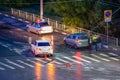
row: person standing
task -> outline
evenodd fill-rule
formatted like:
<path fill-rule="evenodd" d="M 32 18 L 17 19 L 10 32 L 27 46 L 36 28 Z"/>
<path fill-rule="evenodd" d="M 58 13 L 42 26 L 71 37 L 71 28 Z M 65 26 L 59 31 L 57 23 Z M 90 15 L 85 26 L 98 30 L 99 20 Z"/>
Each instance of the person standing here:
<path fill-rule="evenodd" d="M 93 36 L 92 34 L 91 41 L 92 41 L 91 44 L 92 50 L 95 51 L 97 50 L 97 41 L 98 35 L 94 34 Z"/>
<path fill-rule="evenodd" d="M 102 50 L 102 41 L 100 36 L 98 35 L 96 42 L 96 47 L 98 51 L 101 50 Z"/>

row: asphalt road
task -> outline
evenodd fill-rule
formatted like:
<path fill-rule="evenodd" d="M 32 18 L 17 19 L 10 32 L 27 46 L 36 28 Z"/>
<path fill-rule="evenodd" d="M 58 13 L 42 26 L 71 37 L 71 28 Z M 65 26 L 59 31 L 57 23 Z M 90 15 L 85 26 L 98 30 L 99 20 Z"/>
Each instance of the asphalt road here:
<path fill-rule="evenodd" d="M 65 46 L 63 43 L 63 39 L 65 35 L 55 32 L 53 34 L 39 35 L 39 36 L 35 34 L 31 33 L 27 33 L 25 25 L 28 23 L 20 21 L 14 18 L 9 16 L 4 16 L 2 13 L 0 16 L 0 24 L 1 22 L 0 29 L 0 80 L 66 80 L 64 79 L 69 80 L 120 80 L 120 58 L 118 54 L 114 52 L 105 50 L 104 51 L 94 52 L 94 54 L 89 54 L 89 50 L 84 48 L 81 48 L 76 50 L 69 46 Z M 51 37 L 53 37 L 54 51 L 55 56 L 47 58 L 47 59 L 39 57 L 34 57 L 30 50 L 30 46 L 28 43 L 29 37 L 33 37 L 32 38 L 33 41 L 37 39 L 46 39 L 51 40 Z"/>

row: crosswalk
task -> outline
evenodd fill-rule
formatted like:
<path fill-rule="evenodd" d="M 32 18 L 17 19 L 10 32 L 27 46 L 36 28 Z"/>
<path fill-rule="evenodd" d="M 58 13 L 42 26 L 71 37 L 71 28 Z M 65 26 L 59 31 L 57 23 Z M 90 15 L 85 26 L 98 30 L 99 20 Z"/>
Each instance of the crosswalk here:
<path fill-rule="evenodd" d="M 11 59 L 7 58 L 0 60 L 0 70 L 3 70 L 12 69 L 12 70 L 21 68 L 22 69 L 29 68 L 27 67 L 32 68 L 36 67 L 35 66 L 35 65 L 39 65 L 41 67 L 50 66 L 48 65 L 55 64 L 55 66 L 64 65 L 66 64 L 64 63 L 77 64 L 84 66 L 85 64 L 89 65 L 90 64 L 96 63 L 109 62 L 114 61 L 119 63 L 120 61 L 119 57 L 111 57 L 105 54 L 101 53 L 98 55 L 94 54 L 88 55 L 83 55 L 80 57 L 81 56 L 76 56 L 74 55 L 69 57 L 65 56 L 58 56 L 57 58 L 57 56 L 53 58 L 47 58 L 47 60 L 44 60 L 44 58 L 35 57 L 31 58 L 21 59 L 23 58 L 18 59 L 20 58 L 16 59 L 15 57 L 15 59 L 9 58 Z"/>

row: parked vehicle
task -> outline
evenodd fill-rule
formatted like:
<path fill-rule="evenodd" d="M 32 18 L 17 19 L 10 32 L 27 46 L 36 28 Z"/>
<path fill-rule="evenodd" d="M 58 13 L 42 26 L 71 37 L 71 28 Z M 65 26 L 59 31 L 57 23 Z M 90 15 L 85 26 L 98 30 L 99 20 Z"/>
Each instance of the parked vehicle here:
<path fill-rule="evenodd" d="M 52 56 L 53 54 L 53 48 L 49 41 L 45 40 L 37 40 L 32 44 L 31 45 L 31 49 L 35 56 L 40 55 L 48 55 Z"/>
<path fill-rule="evenodd" d="M 87 34 L 83 33 L 73 33 L 75 34 L 71 34 L 65 37 L 64 38 L 64 44 L 67 45 L 73 46 L 74 48 L 87 47 L 89 46 L 89 38 Z"/>
<path fill-rule="evenodd" d="M 39 34 L 52 33 L 53 31 L 53 27 L 51 26 L 46 22 L 38 22 L 36 21 L 31 24 L 29 24 L 25 27 L 27 27 L 27 31 L 29 32 L 33 32 L 34 33 Z"/>

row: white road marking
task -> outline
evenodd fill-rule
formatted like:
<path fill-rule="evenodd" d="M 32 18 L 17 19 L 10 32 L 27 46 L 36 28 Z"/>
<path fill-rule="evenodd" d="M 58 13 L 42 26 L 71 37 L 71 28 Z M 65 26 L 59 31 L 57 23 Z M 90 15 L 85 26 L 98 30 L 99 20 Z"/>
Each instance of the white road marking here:
<path fill-rule="evenodd" d="M 76 56 L 72 56 L 75 58 L 83 61 L 88 63 L 92 63 L 89 61 Z"/>
<path fill-rule="evenodd" d="M 113 60 L 118 61 L 119 61 L 119 59 L 111 57 L 110 57 L 107 55 L 101 53 L 100 55 L 106 57 L 107 57 Z"/>
<path fill-rule="evenodd" d="M 55 63 L 58 64 L 63 64 L 57 61 L 53 61 L 55 60 L 51 61 L 53 60 L 48 58 L 49 61 L 50 59 L 50 61 Z"/>
<path fill-rule="evenodd" d="M 107 53 L 114 56 L 119 56 L 117 54 L 111 53 Z"/>
<path fill-rule="evenodd" d="M 14 15 L 13 17 L 12 15 L 11 18 L 15 19 Z"/>
<path fill-rule="evenodd" d="M 16 60 L 19 62 L 30 67 L 34 67 L 34 66 L 24 62 L 21 60 Z"/>
<path fill-rule="evenodd" d="M 57 57 L 55 58 L 60 61 L 65 63 L 69 63 L 69 61 L 64 60 Z"/>
<path fill-rule="evenodd" d="M 15 68 L 7 64 L 0 62 L 0 64 L 6 67 L 11 69 L 15 69 Z"/>
<path fill-rule="evenodd" d="M 37 65 L 44 67 L 45 66 L 41 64 L 36 62 L 29 59 L 26 60 Z"/>
<path fill-rule="evenodd" d="M 20 68 L 25 68 L 25 67 L 18 64 L 14 62 L 9 60 L 10 59 L 5 59 L 8 63 L 12 64 Z"/>
<path fill-rule="evenodd" d="M 6 70 L 4 68 L 0 67 L 0 70 Z"/>
<path fill-rule="evenodd" d="M 8 16 L 6 13 L 5 16 Z"/>
<path fill-rule="evenodd" d="M 93 58 L 83 55 L 81 56 L 88 59 L 89 59 L 96 62 L 101 62 L 98 60 Z"/>
<path fill-rule="evenodd" d="M 37 60 L 43 63 L 45 63 L 47 62 L 43 60 L 38 58 L 35 58 L 35 60 Z"/>
<path fill-rule="evenodd" d="M 110 60 L 103 58 L 94 54 L 90 54 L 93 56 L 99 59 L 106 61 L 110 61 Z"/>
<path fill-rule="evenodd" d="M 68 57 L 64 57 L 64 58 L 74 62 L 77 63 L 78 63 L 83 65 L 83 63 L 72 59 Z"/>

